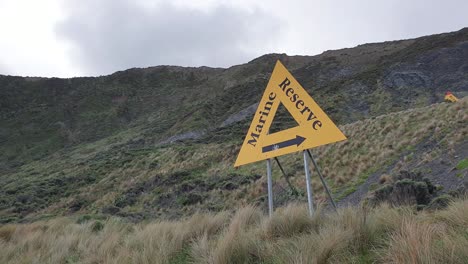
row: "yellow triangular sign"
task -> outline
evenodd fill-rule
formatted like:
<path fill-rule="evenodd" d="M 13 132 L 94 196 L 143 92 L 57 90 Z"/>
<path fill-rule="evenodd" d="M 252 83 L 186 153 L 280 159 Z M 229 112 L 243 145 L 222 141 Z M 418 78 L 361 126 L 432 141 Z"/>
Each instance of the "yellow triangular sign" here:
<path fill-rule="evenodd" d="M 260 102 L 235 164 L 235 167 L 262 160 L 335 142 L 345 140 L 345 136 L 283 65 L 278 59 L 266 89 Z M 299 125 L 295 127 L 274 133 L 270 135 L 268 132 L 280 103 L 282 103 Z"/>

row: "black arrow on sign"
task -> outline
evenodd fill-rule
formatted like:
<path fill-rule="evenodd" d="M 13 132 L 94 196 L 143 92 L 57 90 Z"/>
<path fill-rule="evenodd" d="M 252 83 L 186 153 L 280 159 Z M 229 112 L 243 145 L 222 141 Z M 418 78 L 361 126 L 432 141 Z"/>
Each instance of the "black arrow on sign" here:
<path fill-rule="evenodd" d="M 281 142 L 267 146 L 263 147 L 262 150 L 263 153 L 272 151 L 274 150 L 283 148 L 295 145 L 298 146 L 307 139 L 296 134 L 296 137 L 292 139 L 291 139 Z"/>

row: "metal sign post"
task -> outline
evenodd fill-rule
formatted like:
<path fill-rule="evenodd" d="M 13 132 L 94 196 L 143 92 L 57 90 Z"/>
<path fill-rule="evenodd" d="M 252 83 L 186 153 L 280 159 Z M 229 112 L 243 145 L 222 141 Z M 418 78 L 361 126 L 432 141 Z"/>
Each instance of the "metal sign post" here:
<path fill-rule="evenodd" d="M 309 155 L 317 172 L 329 198 L 335 210 L 337 209 L 337 207 L 333 199 L 330 191 L 324 179 L 319 167 L 314 158 L 312 154 L 308 149 L 307 152 Z"/>
<path fill-rule="evenodd" d="M 267 176 L 268 194 L 268 198 L 269 212 L 269 216 L 271 217 L 273 213 L 273 202 L 272 183 L 272 172 L 271 159 L 267 159 Z"/>
<path fill-rule="evenodd" d="M 291 182 L 290 181 L 289 177 L 285 172 L 282 166 L 277 157 L 274 158 L 278 165 L 285 179 L 285 180 L 289 187 L 292 195 L 297 196 L 298 196 L 298 192 Z"/>
<path fill-rule="evenodd" d="M 304 162 L 304 166 L 306 177 L 307 192 L 308 200 L 308 205 L 310 216 L 313 216 L 314 211 L 313 204 L 313 196 L 311 187 L 310 174 L 308 161 L 308 157 L 306 151 L 303 151 Z"/>

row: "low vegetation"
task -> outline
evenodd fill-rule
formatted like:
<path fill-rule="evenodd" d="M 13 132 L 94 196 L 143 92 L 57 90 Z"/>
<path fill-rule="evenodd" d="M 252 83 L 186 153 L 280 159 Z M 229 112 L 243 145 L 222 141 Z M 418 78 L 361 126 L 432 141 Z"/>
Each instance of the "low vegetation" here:
<path fill-rule="evenodd" d="M 462 160 L 457 164 L 456 169 L 461 170 L 468 168 L 468 159 L 466 158 Z"/>
<path fill-rule="evenodd" d="M 104 220 L 61 218 L 27 224 L 8 224 L 0 227 L 0 263 L 218 263 L 414 263 L 466 263 L 468 256 L 468 199 L 452 202 L 446 209 L 417 211 L 410 207 L 393 208 L 385 204 L 375 208 L 341 208 L 338 212 L 318 210 L 314 217 L 310 217 L 304 204 L 292 204 L 277 210 L 271 218 L 267 216 L 258 208 L 247 206 L 232 212 L 225 211 L 214 214 L 196 214 L 184 220 L 174 221 L 162 221 L 132 224 L 118 218 L 111 218 Z"/>

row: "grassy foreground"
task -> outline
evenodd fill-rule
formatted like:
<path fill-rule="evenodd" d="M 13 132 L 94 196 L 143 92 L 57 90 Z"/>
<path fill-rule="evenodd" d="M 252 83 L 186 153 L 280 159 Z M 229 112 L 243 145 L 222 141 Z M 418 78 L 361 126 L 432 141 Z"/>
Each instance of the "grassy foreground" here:
<path fill-rule="evenodd" d="M 384 206 L 373 209 L 357 208 L 344 208 L 337 212 L 319 213 L 314 217 L 310 218 L 304 205 L 296 204 L 278 209 L 272 218 L 265 215 L 258 208 L 250 207 L 241 208 L 234 213 L 226 212 L 215 214 L 196 214 L 186 220 L 143 223 L 134 225 L 114 218 L 103 221 L 96 220 L 76 221 L 70 218 L 60 218 L 45 222 L 37 222 L 29 224 L 8 224 L 0 227 L 0 263 L 465 263 L 468 259 L 468 199 L 453 202 L 446 210 L 416 212 L 408 207 L 392 208 Z"/>

